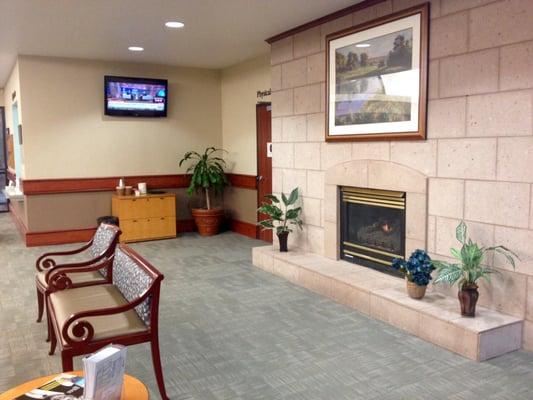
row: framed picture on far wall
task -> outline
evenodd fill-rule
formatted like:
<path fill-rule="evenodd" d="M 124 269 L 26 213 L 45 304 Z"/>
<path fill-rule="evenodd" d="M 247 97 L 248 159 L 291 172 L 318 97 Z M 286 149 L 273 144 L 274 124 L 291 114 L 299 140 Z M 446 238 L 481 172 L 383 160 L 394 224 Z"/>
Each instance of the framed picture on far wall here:
<path fill-rule="evenodd" d="M 401 139 L 426 139 L 428 35 L 429 4 L 426 3 L 361 25 L 328 35 L 326 39 L 327 44 L 326 59 L 327 80 L 326 87 L 327 121 L 326 141 L 388 140 Z"/>

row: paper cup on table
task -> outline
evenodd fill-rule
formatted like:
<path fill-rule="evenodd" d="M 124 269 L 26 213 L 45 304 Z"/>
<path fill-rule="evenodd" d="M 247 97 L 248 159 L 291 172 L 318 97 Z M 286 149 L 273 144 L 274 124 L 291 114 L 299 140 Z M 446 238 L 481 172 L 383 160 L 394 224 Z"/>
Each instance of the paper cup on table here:
<path fill-rule="evenodd" d="M 139 183 L 138 185 L 138 189 L 141 195 L 142 194 L 147 194 L 147 184 L 145 183 Z"/>
<path fill-rule="evenodd" d="M 132 186 L 125 186 L 125 195 L 128 196 L 132 195 L 133 190 Z"/>
<path fill-rule="evenodd" d="M 116 190 L 116 194 L 119 196 L 124 196 L 125 192 L 125 187 L 118 187 L 117 185 Z"/>

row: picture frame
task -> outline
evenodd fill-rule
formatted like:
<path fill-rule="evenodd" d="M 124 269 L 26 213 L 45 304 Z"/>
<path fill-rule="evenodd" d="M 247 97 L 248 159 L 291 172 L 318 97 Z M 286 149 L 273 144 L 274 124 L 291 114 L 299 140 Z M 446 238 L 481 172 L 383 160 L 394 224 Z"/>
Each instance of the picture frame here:
<path fill-rule="evenodd" d="M 426 140 L 427 94 L 429 27 L 429 2 L 353 27 L 326 36 L 326 142 L 342 141 L 417 140 Z"/>

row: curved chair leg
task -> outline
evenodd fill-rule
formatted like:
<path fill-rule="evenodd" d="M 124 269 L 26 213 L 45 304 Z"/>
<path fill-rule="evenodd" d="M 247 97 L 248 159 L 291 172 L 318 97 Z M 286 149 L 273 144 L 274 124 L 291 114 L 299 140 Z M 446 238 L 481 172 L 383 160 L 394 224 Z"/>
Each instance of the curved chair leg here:
<path fill-rule="evenodd" d="M 63 352 L 61 352 L 62 368 L 64 373 L 65 372 L 73 371 L 73 357 Z"/>
<path fill-rule="evenodd" d="M 156 331 L 153 337 L 152 336 L 151 345 L 152 359 L 157 382 L 161 397 L 164 400 L 169 400 L 168 396 L 167 396 L 165 387 L 164 382 L 162 369 L 159 348 L 158 335 Z"/>
<path fill-rule="evenodd" d="M 41 322 L 42 320 L 43 315 L 44 311 L 44 294 L 37 289 L 36 288 L 37 293 L 38 311 L 38 315 L 37 322 Z"/>
<path fill-rule="evenodd" d="M 46 342 L 50 342 L 51 338 L 51 322 L 50 317 L 48 311 L 47 313 L 47 335 Z"/>
<path fill-rule="evenodd" d="M 57 341 L 56 335 L 54 330 L 51 326 L 51 321 L 50 323 L 50 331 L 49 329 L 50 337 L 50 348 L 49 355 L 54 355 L 55 349 L 56 349 Z"/>

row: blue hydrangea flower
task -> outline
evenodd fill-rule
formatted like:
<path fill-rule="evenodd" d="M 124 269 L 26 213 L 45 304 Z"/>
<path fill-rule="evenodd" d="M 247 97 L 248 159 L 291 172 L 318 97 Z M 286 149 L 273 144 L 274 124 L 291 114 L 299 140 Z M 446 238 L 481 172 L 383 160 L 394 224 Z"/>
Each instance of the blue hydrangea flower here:
<path fill-rule="evenodd" d="M 392 268 L 405 273 L 408 280 L 420 286 L 424 286 L 428 284 L 431 279 L 431 272 L 436 268 L 432 265 L 430 256 L 423 250 L 417 249 L 411 255 L 408 260 L 396 258 L 392 261 Z"/>

